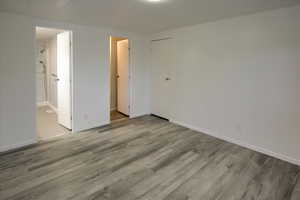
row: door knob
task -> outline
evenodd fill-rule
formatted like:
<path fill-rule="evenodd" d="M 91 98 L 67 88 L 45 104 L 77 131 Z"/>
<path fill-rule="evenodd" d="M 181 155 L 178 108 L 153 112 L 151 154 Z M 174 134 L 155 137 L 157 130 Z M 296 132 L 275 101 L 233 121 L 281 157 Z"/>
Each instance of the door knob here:
<path fill-rule="evenodd" d="M 55 80 L 57 83 L 60 79 L 59 78 L 55 78 Z"/>
<path fill-rule="evenodd" d="M 171 79 L 167 77 L 165 80 L 168 81 L 172 80 Z"/>

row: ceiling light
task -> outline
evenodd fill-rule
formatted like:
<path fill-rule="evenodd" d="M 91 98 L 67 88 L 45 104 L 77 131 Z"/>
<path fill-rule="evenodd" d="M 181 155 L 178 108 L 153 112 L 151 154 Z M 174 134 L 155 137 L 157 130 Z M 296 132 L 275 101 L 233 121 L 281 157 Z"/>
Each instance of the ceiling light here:
<path fill-rule="evenodd" d="M 141 1 L 149 3 L 161 3 L 169 1 L 170 0 L 141 0 Z"/>
<path fill-rule="evenodd" d="M 146 0 L 149 2 L 155 3 L 163 1 L 161 0 Z"/>

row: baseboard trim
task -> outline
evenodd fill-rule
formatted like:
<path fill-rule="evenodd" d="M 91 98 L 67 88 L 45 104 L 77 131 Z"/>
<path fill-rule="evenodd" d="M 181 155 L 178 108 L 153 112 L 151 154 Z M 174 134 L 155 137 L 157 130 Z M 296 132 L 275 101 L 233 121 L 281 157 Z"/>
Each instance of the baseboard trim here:
<path fill-rule="evenodd" d="M 56 114 L 57 112 L 57 108 L 49 102 L 47 101 L 43 102 L 41 102 L 37 103 L 37 107 L 49 106 Z"/>
<path fill-rule="evenodd" d="M 37 107 L 47 106 L 48 104 L 48 102 L 46 101 L 42 102 L 38 102 L 37 104 Z"/>
<path fill-rule="evenodd" d="M 38 143 L 37 139 L 32 139 L 34 140 L 29 140 L 24 142 L 15 144 L 2 147 L 0 147 L 0 152 L 3 153 L 15 150 L 21 148 L 31 145 Z"/>
<path fill-rule="evenodd" d="M 110 111 L 116 111 L 117 110 L 116 106 L 115 108 L 111 108 Z"/>
<path fill-rule="evenodd" d="M 150 113 L 143 113 L 139 114 L 130 114 L 129 117 L 131 119 L 140 117 L 148 115 L 150 115 Z"/>
<path fill-rule="evenodd" d="M 111 123 L 110 120 L 102 123 L 100 123 L 96 125 L 91 126 L 87 128 L 82 127 L 76 128 L 75 126 L 75 129 L 72 129 L 72 133 L 86 132 L 90 130 L 94 130 L 93 129 L 102 127 L 110 124 Z"/>
<path fill-rule="evenodd" d="M 56 114 L 58 112 L 56 107 L 52 105 L 52 104 L 48 102 L 47 104 Z"/>
<path fill-rule="evenodd" d="M 170 120 L 172 123 L 180 125 L 195 131 L 200 132 L 225 141 L 241 146 L 260 153 L 279 159 L 290 163 L 293 164 L 300 166 L 300 160 L 295 159 L 285 155 L 271 151 L 267 149 L 243 142 L 239 140 L 223 136 L 207 129 L 201 128 L 191 125 L 174 120 Z"/>
<path fill-rule="evenodd" d="M 61 137 L 71 135 L 71 133 L 62 133 L 64 134 L 59 134 L 51 137 L 45 138 L 41 138 L 38 140 L 42 142 L 49 141 L 50 141 Z"/>

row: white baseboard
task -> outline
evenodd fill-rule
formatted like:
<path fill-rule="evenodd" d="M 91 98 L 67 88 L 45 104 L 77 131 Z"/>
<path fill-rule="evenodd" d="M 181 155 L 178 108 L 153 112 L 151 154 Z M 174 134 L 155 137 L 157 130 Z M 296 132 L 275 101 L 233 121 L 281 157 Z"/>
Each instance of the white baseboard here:
<path fill-rule="evenodd" d="M 110 111 L 116 111 L 117 110 L 116 106 L 115 108 L 111 108 Z"/>
<path fill-rule="evenodd" d="M 48 101 L 47 105 L 56 113 L 57 113 L 57 108 L 50 103 Z"/>
<path fill-rule="evenodd" d="M 150 113 L 142 113 L 138 114 L 130 114 L 129 118 L 134 118 L 141 117 L 146 115 L 150 115 Z"/>
<path fill-rule="evenodd" d="M 76 127 L 72 129 L 72 133 L 86 132 L 87 131 L 91 130 L 95 128 L 97 128 L 108 125 L 111 123 L 110 120 L 97 124 L 91 125 L 88 127 Z"/>
<path fill-rule="evenodd" d="M 53 111 L 57 113 L 57 108 L 49 102 L 47 101 L 43 102 L 38 102 L 37 105 L 38 107 L 49 106 Z"/>
<path fill-rule="evenodd" d="M 47 106 L 48 104 L 48 102 L 46 101 L 42 102 L 38 102 L 37 104 L 37 107 Z"/>
<path fill-rule="evenodd" d="M 222 140 L 241 146 L 261 153 L 278 159 L 294 164 L 300 166 L 300 160 L 295 159 L 289 156 L 283 155 L 284 154 L 274 152 L 267 149 L 250 144 L 243 142 L 242 141 L 217 134 L 210 130 L 197 127 L 184 123 L 179 122 L 174 120 L 170 120 L 172 123 L 180 125 L 195 131 L 203 133 Z"/>
<path fill-rule="evenodd" d="M 35 144 L 38 142 L 37 139 L 33 139 L 31 140 L 30 140 L 20 143 L 6 146 L 0 147 L 0 152 L 5 152 L 20 148 L 25 147 L 30 145 Z"/>
<path fill-rule="evenodd" d="M 63 133 L 61 134 L 60 134 L 46 138 L 40 138 L 40 141 L 44 142 L 42 141 L 48 141 L 53 140 L 60 137 L 69 135 L 72 133 Z"/>

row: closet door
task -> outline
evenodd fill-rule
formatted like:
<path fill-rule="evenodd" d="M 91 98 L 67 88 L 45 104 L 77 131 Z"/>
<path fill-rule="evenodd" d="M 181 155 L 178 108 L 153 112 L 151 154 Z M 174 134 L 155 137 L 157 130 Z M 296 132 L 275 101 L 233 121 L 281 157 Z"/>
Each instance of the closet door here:
<path fill-rule="evenodd" d="M 117 84 L 117 110 L 122 113 L 129 116 L 130 113 L 129 108 L 130 103 L 129 102 L 129 44 L 128 40 L 117 41 L 117 69 L 118 73 Z"/>
<path fill-rule="evenodd" d="M 151 70 L 151 113 L 158 116 L 168 119 L 170 118 L 171 96 L 171 84 L 172 80 L 171 73 L 172 75 L 173 62 L 172 43 L 172 39 L 164 39 L 162 40 L 152 41 L 151 50 L 151 65 L 152 63 Z"/>

